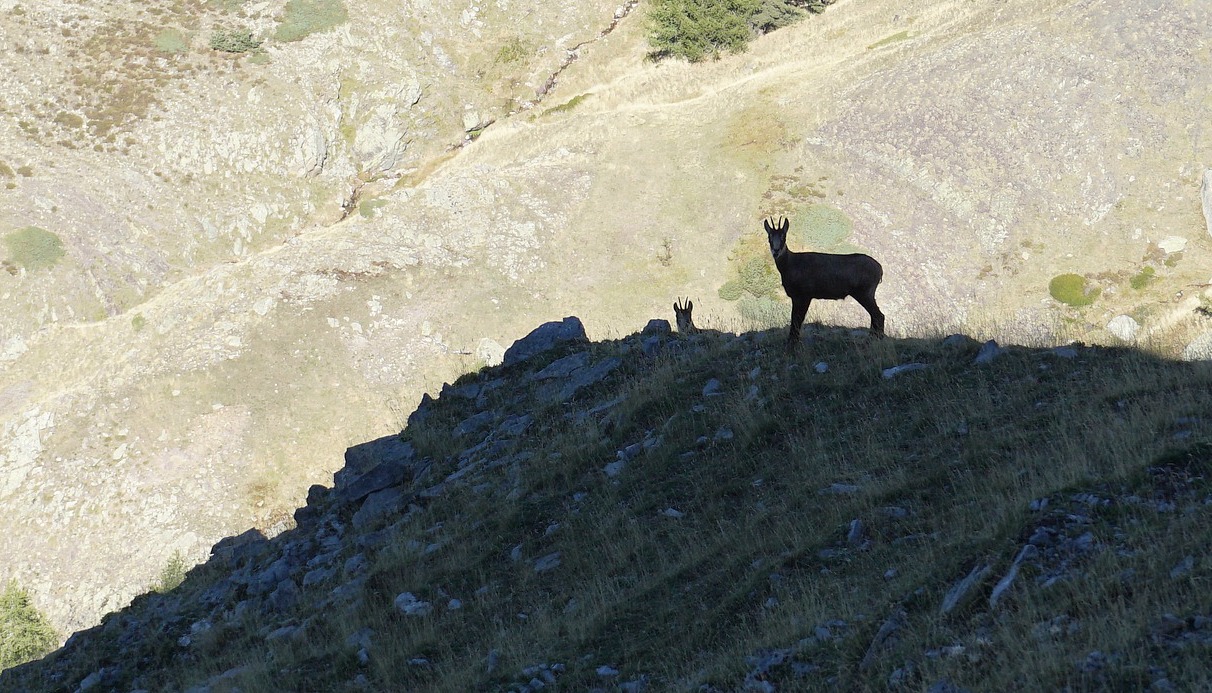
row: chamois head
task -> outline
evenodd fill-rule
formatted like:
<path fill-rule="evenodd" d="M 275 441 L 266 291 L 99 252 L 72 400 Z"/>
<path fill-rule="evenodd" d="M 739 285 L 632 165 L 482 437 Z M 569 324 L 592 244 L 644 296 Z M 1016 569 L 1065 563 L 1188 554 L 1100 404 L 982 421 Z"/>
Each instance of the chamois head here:
<path fill-rule="evenodd" d="M 678 332 L 684 334 L 696 333 L 698 328 L 694 325 L 692 317 L 693 302 L 687 299 L 679 299 L 679 301 L 684 301 L 681 306 L 677 300 L 673 305 Z"/>
<path fill-rule="evenodd" d="M 772 255 L 776 260 L 786 249 L 786 239 L 789 228 L 789 221 L 785 218 L 781 218 L 778 226 L 772 224 L 773 219 L 764 220 L 764 226 L 768 235 L 768 239 Z"/>

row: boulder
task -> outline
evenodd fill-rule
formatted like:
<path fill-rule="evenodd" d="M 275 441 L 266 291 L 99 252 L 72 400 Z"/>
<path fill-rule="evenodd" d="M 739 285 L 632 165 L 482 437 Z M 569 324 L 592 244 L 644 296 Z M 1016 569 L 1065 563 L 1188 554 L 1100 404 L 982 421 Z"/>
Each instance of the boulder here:
<path fill-rule="evenodd" d="M 479 342 L 475 352 L 477 358 L 483 361 L 486 366 L 493 367 L 502 364 L 505 351 L 504 347 L 494 340 L 489 338 L 482 338 Z"/>
<path fill-rule="evenodd" d="M 514 342 L 503 354 L 503 364 L 509 366 L 526 360 L 538 354 L 549 350 L 563 343 L 573 341 L 588 341 L 582 322 L 576 316 L 569 316 L 560 321 L 555 321 L 544 323 L 522 338 Z"/>
<path fill-rule="evenodd" d="M 338 487 L 336 491 L 339 499 L 346 504 L 352 504 L 377 491 L 401 484 L 410 473 L 412 469 L 411 460 L 405 461 L 396 459 L 383 462 L 343 487 Z"/>
<path fill-rule="evenodd" d="M 1139 323 L 1131 317 L 1127 315 L 1118 315 L 1107 324 L 1106 329 L 1116 338 L 1126 342 L 1130 342 L 1134 341 L 1140 329 Z"/>
<path fill-rule="evenodd" d="M 1185 361 L 1208 360 L 1212 360 L 1212 331 L 1201 334 L 1182 351 L 1182 359 Z"/>
<path fill-rule="evenodd" d="M 350 447 L 345 451 L 345 467 L 334 474 L 334 485 L 338 487 L 345 486 L 383 462 L 399 462 L 410 465 L 416 455 L 411 443 L 403 441 L 398 435 L 391 435 Z"/>

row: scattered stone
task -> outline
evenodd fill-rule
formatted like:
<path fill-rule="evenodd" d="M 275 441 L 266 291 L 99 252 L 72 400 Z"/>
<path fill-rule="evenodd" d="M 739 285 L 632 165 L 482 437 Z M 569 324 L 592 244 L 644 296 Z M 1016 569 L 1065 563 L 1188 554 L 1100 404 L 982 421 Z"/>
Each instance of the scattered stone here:
<path fill-rule="evenodd" d="M 822 495 L 850 495 L 860 492 L 860 487 L 856 485 L 837 482 L 817 491 Z"/>
<path fill-rule="evenodd" d="M 583 325 L 579 319 L 574 316 L 569 316 L 560 321 L 555 321 L 544 323 L 522 338 L 514 342 L 503 354 L 503 364 L 507 366 L 522 362 L 538 354 L 549 350 L 561 344 L 576 341 L 580 342 L 588 341 Z"/>
<path fill-rule="evenodd" d="M 561 564 L 561 552 L 553 552 L 536 559 L 533 570 L 537 573 L 543 573 L 554 569 Z"/>
<path fill-rule="evenodd" d="M 996 584 L 991 593 L 989 600 L 989 605 L 991 609 L 995 609 L 1001 598 L 1011 587 L 1018 574 L 1020 563 L 1025 560 L 1034 557 L 1038 551 L 1035 545 L 1029 543 L 1023 547 L 1013 561 L 1011 566 L 1006 575 Z"/>
<path fill-rule="evenodd" d="M 1140 329 L 1139 323 L 1130 316 L 1121 314 L 1110 320 L 1106 326 L 1106 328 L 1113 336 L 1122 341 L 1129 342 L 1134 341 Z"/>
<path fill-rule="evenodd" d="M 897 639 L 896 632 L 903 626 L 906 616 L 904 611 L 898 610 L 882 623 L 868 647 L 859 665 L 860 671 L 865 671 L 871 667 L 881 653 L 892 647 Z"/>
<path fill-rule="evenodd" d="M 1193 555 L 1187 555 L 1175 566 L 1171 569 L 1170 574 L 1171 579 L 1179 579 L 1191 573 L 1195 566 L 1195 559 Z"/>
<path fill-rule="evenodd" d="M 713 442 L 718 443 L 730 441 L 734 439 L 734 434 L 731 428 L 725 426 L 716 431 L 713 437 Z"/>
<path fill-rule="evenodd" d="M 300 602 L 301 592 L 294 580 L 286 579 L 281 581 L 267 599 L 267 604 L 271 610 L 281 613 L 289 612 Z"/>
<path fill-rule="evenodd" d="M 673 508 L 670 507 L 663 510 L 661 514 L 667 517 L 676 519 L 684 517 L 684 513 Z"/>
<path fill-rule="evenodd" d="M 890 379 L 904 373 L 926 369 L 929 364 L 921 363 L 909 363 L 885 369 L 881 372 L 884 379 Z"/>
<path fill-rule="evenodd" d="M 459 610 L 463 607 L 462 601 L 456 598 L 451 598 L 447 604 L 447 609 L 451 611 Z"/>
<path fill-rule="evenodd" d="M 1181 355 L 1182 360 L 1187 361 L 1197 361 L 1212 360 L 1212 331 L 1201 334 L 1185 347 Z"/>
<path fill-rule="evenodd" d="M 991 570 L 992 566 L 986 563 L 978 565 L 965 577 L 950 588 L 944 598 L 940 610 L 941 615 L 947 615 L 963 605 L 972 597 L 974 588 L 982 582 Z"/>
<path fill-rule="evenodd" d="M 591 358 L 589 353 L 582 351 L 556 360 L 530 377 L 536 380 L 565 379 L 569 377 L 575 372 L 587 366 Z"/>
<path fill-rule="evenodd" d="M 412 592 L 405 592 L 398 595 L 394 601 L 395 607 L 406 615 L 411 616 L 421 617 L 429 615 L 432 611 L 432 604 L 427 601 L 420 600 Z"/>
<path fill-rule="evenodd" d="M 987 364 L 1004 354 L 1006 350 L 999 346 L 996 341 L 991 339 L 984 343 L 974 360 L 975 364 Z"/>
<path fill-rule="evenodd" d="M 596 673 L 599 677 L 606 678 L 610 678 L 618 676 L 621 672 L 619 670 L 608 665 L 603 665 L 596 668 Z"/>
<path fill-rule="evenodd" d="M 702 389 L 702 396 L 707 397 L 722 395 L 722 383 L 717 379 L 711 378 Z"/>
<path fill-rule="evenodd" d="M 827 372 L 829 368 L 825 362 L 821 361 L 816 363 L 813 367 L 815 371 L 819 374 L 823 374 Z"/>
<path fill-rule="evenodd" d="M 949 348 L 954 348 L 966 346 L 973 341 L 970 337 L 962 334 L 952 334 L 942 340 L 942 346 Z"/>
<path fill-rule="evenodd" d="M 603 471 L 608 477 L 613 478 L 617 477 L 622 473 L 626 466 L 626 462 L 622 460 L 616 460 L 616 461 L 609 463 L 603 467 Z"/>
<path fill-rule="evenodd" d="M 1168 254 L 1173 254 L 1182 252 L 1185 248 L 1188 242 L 1186 238 L 1179 236 L 1168 236 L 1157 242 L 1159 248 Z"/>
<path fill-rule="evenodd" d="M 371 494 L 364 500 L 361 506 L 352 519 L 352 525 L 359 530 L 370 527 L 385 518 L 400 514 L 408 506 L 408 498 L 399 487 L 389 487 Z"/>
<path fill-rule="evenodd" d="M 403 441 L 398 435 L 391 435 L 347 448 L 344 457 L 346 466 L 334 474 L 334 486 L 339 487 L 346 486 L 351 482 L 383 463 L 390 462 L 400 463 L 404 467 L 410 466 L 415 458 L 415 451 L 411 443 Z M 356 498 L 345 502 L 352 502 Z"/>
<path fill-rule="evenodd" d="M 396 459 L 384 461 L 346 485 L 337 487 L 336 492 L 340 501 L 346 504 L 352 504 L 364 498 L 377 491 L 403 483 L 409 475 L 412 468 L 411 463 Z"/>
<path fill-rule="evenodd" d="M 864 526 L 860 519 L 857 518 L 852 520 L 849 524 L 847 535 L 847 542 L 850 546 L 857 547 L 863 545 Z"/>
<path fill-rule="evenodd" d="M 455 437 L 465 437 L 482 430 L 491 425 L 496 416 L 493 411 L 483 411 L 469 417 L 460 422 L 453 430 L 452 433 Z"/>
<path fill-rule="evenodd" d="M 494 367 L 500 365 L 504 359 L 505 348 L 493 339 L 489 338 L 481 338 L 478 343 L 475 352 L 476 357 L 484 362 L 485 366 L 490 367 Z"/>
<path fill-rule="evenodd" d="M 1072 359 L 1076 358 L 1078 355 L 1077 349 L 1072 346 L 1062 346 L 1051 349 L 1049 353 L 1059 358 Z"/>
<path fill-rule="evenodd" d="M 650 319 L 641 332 L 642 335 L 649 335 L 666 336 L 671 334 L 672 330 L 670 323 L 664 319 Z"/>

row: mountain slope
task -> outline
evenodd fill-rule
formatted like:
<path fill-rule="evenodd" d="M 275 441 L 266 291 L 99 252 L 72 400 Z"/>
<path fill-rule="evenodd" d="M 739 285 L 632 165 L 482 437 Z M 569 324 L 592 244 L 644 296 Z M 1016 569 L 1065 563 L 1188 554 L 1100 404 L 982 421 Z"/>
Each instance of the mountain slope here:
<path fill-rule="evenodd" d="M 0 501 L 6 506 L 0 553 L 21 558 L 2 566 L 66 632 L 85 626 L 145 588 L 176 551 L 198 561 L 215 540 L 253 527 L 280 532 L 312 483 L 326 483 L 346 446 L 400 429 L 421 393 L 486 360 L 539 321 L 576 312 L 599 339 L 626 334 L 683 294 L 727 326 L 774 325 L 786 319 L 785 306 L 765 295 L 727 302 L 717 293 L 751 261 L 765 259 L 758 223 L 766 213 L 792 216 L 795 248 L 862 249 L 880 258 L 887 272 L 880 296 L 893 335 L 911 336 L 963 325 L 971 334 L 1049 345 L 1074 337 L 1116 342 L 1105 326 L 1122 313 L 1140 325 L 1135 338 L 1175 353 L 1207 324 L 1197 309 L 1208 259 L 1197 191 L 1210 144 L 1196 124 L 1209 121 L 1209 8 L 1176 0 L 1142 9 L 1122 0 L 1068 2 L 841 2 L 814 19 L 765 37 L 744 54 L 705 65 L 645 64 L 641 13 L 632 12 L 611 33 L 614 5 L 568 2 L 545 13 L 503 2 L 482 10 L 443 1 L 410 9 L 372 4 L 347 23 L 296 42 L 268 43 L 268 64 L 205 50 L 208 31 L 240 21 L 270 32 L 287 8 L 274 3 L 223 15 L 210 3 L 184 57 L 197 81 L 157 81 L 156 102 L 121 125 L 122 136 L 65 149 L 76 120 L 39 113 L 39 85 L 66 84 L 67 58 L 4 71 L 16 103 L 0 121 L 12 170 L 3 228 L 43 227 L 62 236 L 67 255 L 53 270 L 1 272 L 3 370 L 0 374 Z M 1100 296 L 1089 308 L 1071 308 L 1049 296 L 1052 278 L 1075 272 Z M 51 53 L 66 4 L 4 17 L 38 28 Z M 814 307 L 811 319 L 863 325 L 861 310 L 846 303 Z M 568 58 L 565 50 L 590 40 L 537 106 L 522 108 Z M 498 59 L 514 37 L 532 49 L 520 64 Z"/>
<path fill-rule="evenodd" d="M 658 326 L 613 342 L 563 341 L 525 361 L 472 373 L 415 412 L 405 433 L 353 447 L 333 488 L 313 487 L 296 527 L 269 541 L 255 531 L 226 540 L 171 593 L 145 595 L 46 659 L 0 674 L 3 690 L 442 690 L 878 690 L 950 685 L 949 690 L 1137 690 L 1153 686 L 1192 690 L 1208 686 L 1209 599 L 1200 584 L 1210 568 L 1199 552 L 1209 539 L 1208 364 L 1171 363 L 1127 348 L 1000 349 L 961 337 L 877 340 L 842 329 L 813 328 L 801 359 L 783 355 L 781 331 L 673 336 Z"/>

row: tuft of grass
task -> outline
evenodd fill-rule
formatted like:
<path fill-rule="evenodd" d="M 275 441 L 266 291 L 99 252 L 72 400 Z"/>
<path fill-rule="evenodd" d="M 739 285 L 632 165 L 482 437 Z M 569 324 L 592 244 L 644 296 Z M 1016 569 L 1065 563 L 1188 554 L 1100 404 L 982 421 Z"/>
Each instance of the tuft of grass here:
<path fill-rule="evenodd" d="M 1085 278 L 1080 275 L 1069 273 L 1056 276 L 1049 282 L 1049 293 L 1055 300 L 1073 307 L 1082 307 L 1090 305 L 1096 300 L 1101 291 L 1098 287 L 1091 286 Z"/>
<path fill-rule="evenodd" d="M 513 36 L 507 40 L 498 50 L 494 59 L 495 63 L 511 64 L 523 61 L 531 52 L 531 51 L 521 37 L 517 36 Z"/>
<path fill-rule="evenodd" d="M 1142 290 L 1156 279 L 1156 270 L 1151 266 L 1146 266 L 1129 280 L 1130 286 L 1136 290 Z"/>
<path fill-rule="evenodd" d="M 592 91 L 577 95 L 564 103 L 550 108 L 544 111 L 544 115 L 570 112 L 591 96 L 592 96 Z"/>
<path fill-rule="evenodd" d="M 181 585 L 185 578 L 187 565 L 184 555 L 178 550 L 171 555 L 161 570 L 157 580 L 151 589 L 155 592 L 161 594 L 169 592 Z"/>
<path fill-rule="evenodd" d="M 49 622 L 31 603 L 28 593 L 20 588 L 16 580 L 12 578 L 0 596 L 0 671 L 42 657 L 57 646 L 58 636 Z"/>
<path fill-rule="evenodd" d="M 288 0 L 278 27 L 274 35 L 275 40 L 282 42 L 298 41 L 312 34 L 328 30 L 348 21 L 348 12 L 343 0 Z"/>
<path fill-rule="evenodd" d="M 4 236 L 4 242 L 7 247 L 10 261 L 30 272 L 52 268 L 66 255 L 62 241 L 56 234 L 35 226 L 29 226 Z"/>
<path fill-rule="evenodd" d="M 891 35 L 867 46 L 867 50 L 873 50 L 895 43 L 909 39 L 911 36 L 909 31 L 905 30 Z"/>

